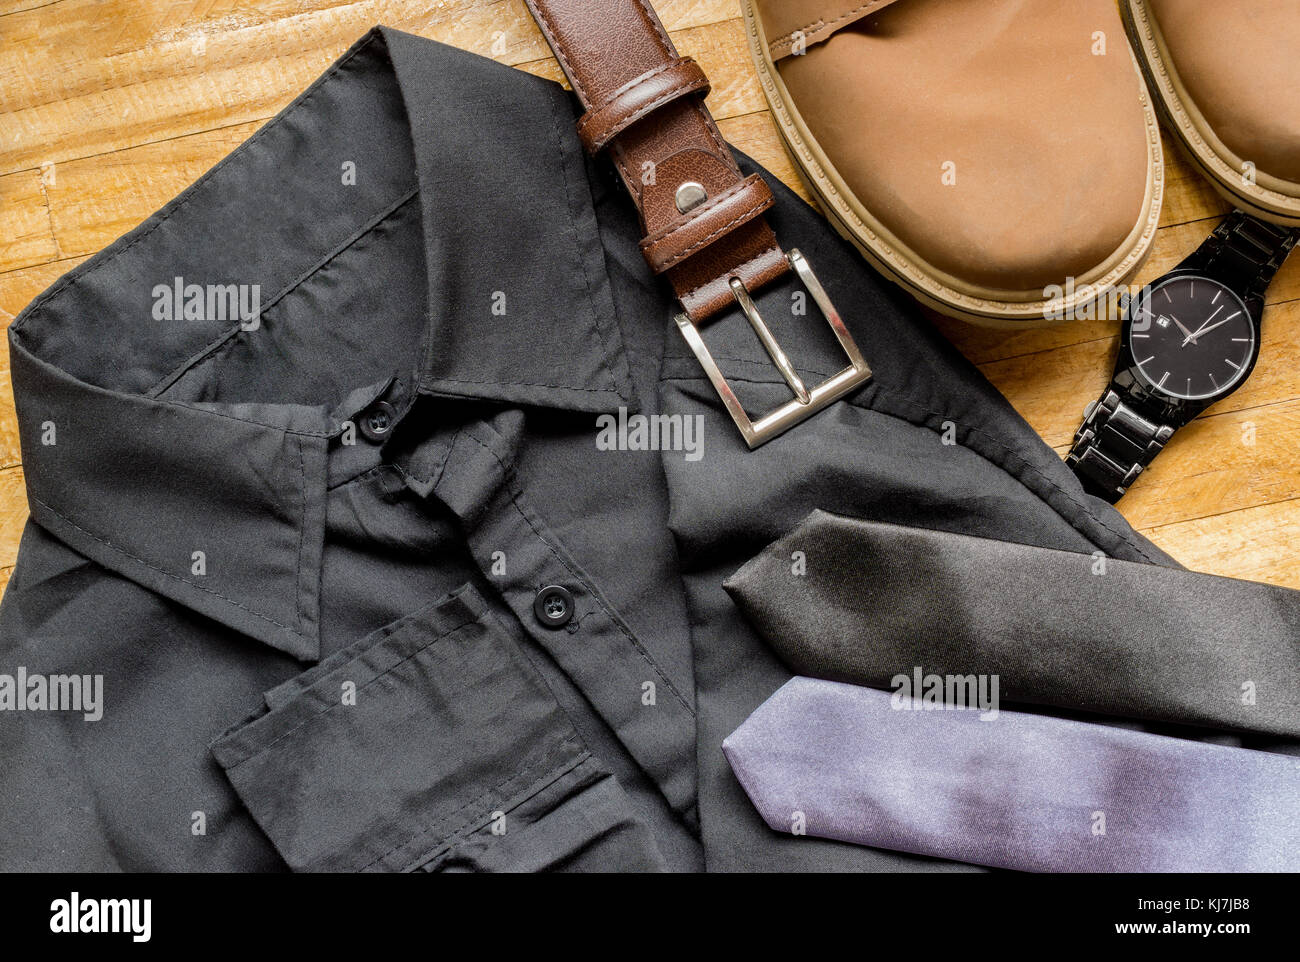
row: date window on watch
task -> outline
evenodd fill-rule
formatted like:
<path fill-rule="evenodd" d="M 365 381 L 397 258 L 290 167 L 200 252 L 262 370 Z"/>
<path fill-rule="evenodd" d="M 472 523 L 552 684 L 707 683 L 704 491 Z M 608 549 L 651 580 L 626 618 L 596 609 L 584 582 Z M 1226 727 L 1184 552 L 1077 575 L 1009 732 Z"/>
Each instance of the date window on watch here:
<path fill-rule="evenodd" d="M 1163 315 L 1158 315 L 1156 322 L 1157 326 L 1163 329 L 1168 328 L 1171 324 L 1171 320 L 1167 317 Z"/>

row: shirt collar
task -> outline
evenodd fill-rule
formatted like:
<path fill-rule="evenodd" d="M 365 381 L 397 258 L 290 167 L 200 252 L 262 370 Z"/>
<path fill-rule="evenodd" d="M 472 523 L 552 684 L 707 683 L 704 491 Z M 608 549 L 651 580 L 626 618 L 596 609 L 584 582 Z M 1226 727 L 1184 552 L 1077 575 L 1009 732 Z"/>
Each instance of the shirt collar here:
<path fill-rule="evenodd" d="M 68 274 L 33 302 L 10 327 L 11 359 L 30 509 L 35 523 L 110 570 L 300 659 L 319 658 L 319 599 L 328 443 L 342 427 L 331 411 L 274 400 L 212 401 L 174 387 L 201 375 L 203 359 L 231 340 L 229 323 L 161 327 L 150 317 L 150 292 L 157 277 L 235 276 L 258 280 L 262 291 L 286 290 L 337 246 L 362 235 L 384 209 L 419 194 L 430 309 L 422 345 L 412 345 L 410 376 L 425 393 L 589 412 L 631 405 L 630 381 L 570 101 L 561 87 L 477 56 L 387 28 L 375 28 L 261 131 L 144 224 Z M 357 144 L 356 191 L 332 196 L 320 185 L 338 183 L 341 160 Z"/>
<path fill-rule="evenodd" d="M 587 178 L 587 165 L 574 129 L 573 102 L 559 87 L 476 56 L 397 31 L 383 30 L 412 130 L 426 242 L 430 318 L 421 385 L 425 391 L 598 413 L 630 403 L 629 377 Z"/>

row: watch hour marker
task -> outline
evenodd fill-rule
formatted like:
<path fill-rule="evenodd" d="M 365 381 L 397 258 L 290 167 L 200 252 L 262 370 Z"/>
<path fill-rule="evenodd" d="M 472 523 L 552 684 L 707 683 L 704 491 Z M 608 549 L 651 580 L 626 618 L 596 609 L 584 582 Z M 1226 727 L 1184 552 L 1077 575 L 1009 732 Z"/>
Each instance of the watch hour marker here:
<path fill-rule="evenodd" d="M 1167 287 L 1161 290 L 1166 299 L 1168 303 L 1173 303 L 1171 298 Z"/>
<path fill-rule="evenodd" d="M 1195 289 L 1194 284 L 1195 284 L 1194 280 L 1190 280 L 1189 298 L 1194 300 L 1194 291 Z"/>
<path fill-rule="evenodd" d="M 1157 388 L 1163 388 L 1165 383 L 1170 376 L 1170 372 L 1166 371 L 1162 377 L 1156 385 Z"/>
<path fill-rule="evenodd" d="M 1139 333 L 1135 332 L 1131 335 L 1136 338 L 1147 338 L 1151 336 L 1146 333 Z"/>
<path fill-rule="evenodd" d="M 1241 370 L 1241 366 L 1229 359 L 1225 358 L 1225 362 L 1231 366 L 1235 370 Z"/>
<path fill-rule="evenodd" d="M 1216 292 L 1214 299 L 1213 297 L 1211 304 L 1214 305 L 1222 294 L 1222 290 Z"/>
<path fill-rule="evenodd" d="M 1249 343 L 1251 339 L 1243 337 L 1238 337 L 1236 338 L 1232 338 L 1232 341 L 1235 342 Z"/>
<path fill-rule="evenodd" d="M 1151 360 L 1154 359 L 1155 355 L 1152 355 L 1147 358 L 1143 360 L 1138 362 L 1139 367 L 1140 366 L 1144 365 Z"/>
<path fill-rule="evenodd" d="M 1215 377 L 1213 373 L 1209 373 L 1209 377 L 1214 386 L 1218 390 L 1219 386 Z"/>

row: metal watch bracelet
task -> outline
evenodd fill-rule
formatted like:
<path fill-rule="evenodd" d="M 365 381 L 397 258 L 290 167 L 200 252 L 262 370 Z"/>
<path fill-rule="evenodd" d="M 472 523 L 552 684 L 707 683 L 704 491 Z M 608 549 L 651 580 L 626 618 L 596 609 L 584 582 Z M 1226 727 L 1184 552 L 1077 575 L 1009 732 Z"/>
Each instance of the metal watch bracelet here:
<path fill-rule="evenodd" d="M 1253 295 L 1262 296 L 1300 236 L 1300 231 L 1265 222 L 1237 210 L 1224 219 L 1195 253 L 1181 266 L 1190 267 L 1217 279 L 1246 299 Z"/>
<path fill-rule="evenodd" d="M 1089 492 L 1113 503 L 1117 501 L 1141 472 L 1162 449 L 1175 432 L 1173 427 L 1153 422 L 1124 403 L 1116 390 L 1110 388 L 1099 401 L 1093 402 L 1086 409 L 1084 422 L 1078 430 L 1066 460 Z"/>

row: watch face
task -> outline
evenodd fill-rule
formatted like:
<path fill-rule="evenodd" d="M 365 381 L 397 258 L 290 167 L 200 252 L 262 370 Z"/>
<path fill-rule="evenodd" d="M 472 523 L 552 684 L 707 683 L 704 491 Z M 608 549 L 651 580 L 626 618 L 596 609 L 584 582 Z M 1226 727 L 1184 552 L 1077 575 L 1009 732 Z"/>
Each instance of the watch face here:
<path fill-rule="evenodd" d="M 1140 374 L 1154 390 L 1177 399 L 1196 400 L 1219 396 L 1236 385 L 1249 369 L 1256 349 L 1255 325 L 1241 299 L 1221 283 L 1204 277 L 1187 276 L 1170 278 L 1140 293 L 1129 313 L 1129 346 Z"/>

